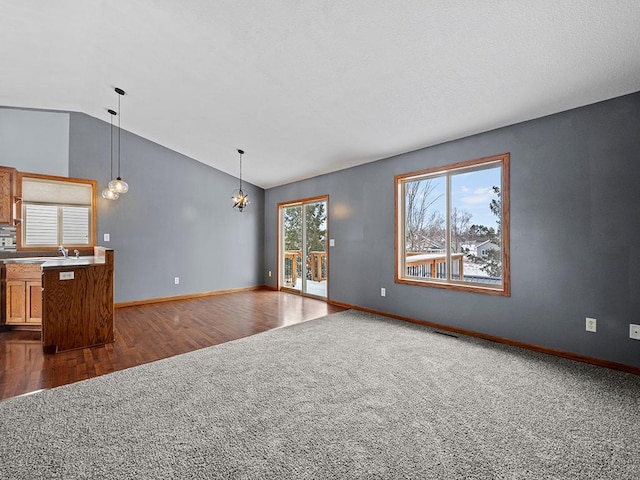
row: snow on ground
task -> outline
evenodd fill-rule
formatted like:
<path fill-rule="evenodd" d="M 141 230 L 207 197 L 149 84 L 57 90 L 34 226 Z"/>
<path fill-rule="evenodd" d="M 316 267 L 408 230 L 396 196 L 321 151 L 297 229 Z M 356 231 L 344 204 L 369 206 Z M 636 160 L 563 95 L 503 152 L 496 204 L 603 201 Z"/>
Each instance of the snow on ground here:
<path fill-rule="evenodd" d="M 471 276 L 488 277 L 488 274 L 482 270 L 481 271 L 481 266 L 475 263 L 469 262 L 464 262 L 464 266 L 463 267 L 465 276 L 467 275 Z"/>
<path fill-rule="evenodd" d="M 306 285 L 307 290 L 305 293 L 312 295 L 323 297 L 326 297 L 327 293 L 326 292 L 326 281 L 319 282 L 315 281 L 307 280 Z M 298 290 L 302 290 L 302 280 L 299 276 L 296 281 L 295 287 L 290 287 Z"/>

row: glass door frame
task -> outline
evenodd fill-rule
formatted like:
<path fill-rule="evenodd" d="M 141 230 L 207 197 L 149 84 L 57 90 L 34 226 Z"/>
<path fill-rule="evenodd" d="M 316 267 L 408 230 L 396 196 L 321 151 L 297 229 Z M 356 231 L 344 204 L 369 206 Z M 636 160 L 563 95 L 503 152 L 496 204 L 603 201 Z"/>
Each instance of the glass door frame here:
<path fill-rule="evenodd" d="M 322 196 L 311 197 L 285 202 L 281 202 L 277 204 L 278 239 L 277 246 L 277 266 L 276 270 L 277 288 L 278 291 L 284 291 L 329 301 L 329 267 L 330 263 L 329 244 L 329 195 L 320 195 Z M 301 290 L 285 286 L 284 275 L 284 249 L 285 247 L 283 235 L 283 211 L 285 207 L 301 206 L 304 219 L 304 207 L 309 204 L 317 203 L 324 202 L 326 206 L 325 214 L 326 218 L 326 233 L 325 240 L 326 262 L 326 296 L 322 296 L 314 295 L 304 291 L 306 275 L 305 261 L 303 257 L 303 271 L 302 286 Z M 306 229 L 303 221 L 302 230 L 303 244 L 302 246 L 303 256 L 305 256 L 306 238 Z"/>

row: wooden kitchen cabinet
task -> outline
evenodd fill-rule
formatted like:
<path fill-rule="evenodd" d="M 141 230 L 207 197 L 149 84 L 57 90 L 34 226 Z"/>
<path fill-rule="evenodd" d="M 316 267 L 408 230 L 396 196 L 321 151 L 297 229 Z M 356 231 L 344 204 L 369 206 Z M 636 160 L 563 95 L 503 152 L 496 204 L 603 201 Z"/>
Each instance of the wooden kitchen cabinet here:
<path fill-rule="evenodd" d="M 8 325 L 40 325 L 42 320 L 42 272 L 39 264 L 10 264 L 5 266 L 5 323 Z"/>
<path fill-rule="evenodd" d="M 6 281 L 6 324 L 19 324 L 26 323 L 25 318 L 26 291 L 25 286 L 25 282 L 21 281 Z"/>
<path fill-rule="evenodd" d="M 83 264 L 70 263 L 59 265 L 44 263 L 42 269 L 43 302 L 42 309 L 42 339 L 45 352 L 51 353 L 106 344 L 114 342 L 114 311 L 113 296 L 114 254 L 113 250 L 95 246 L 93 258 Z"/>
<path fill-rule="evenodd" d="M 13 197 L 15 188 L 16 174 L 17 173 L 15 169 L 7 167 L 0 167 L 0 225 L 13 225 L 14 221 L 13 214 Z"/>

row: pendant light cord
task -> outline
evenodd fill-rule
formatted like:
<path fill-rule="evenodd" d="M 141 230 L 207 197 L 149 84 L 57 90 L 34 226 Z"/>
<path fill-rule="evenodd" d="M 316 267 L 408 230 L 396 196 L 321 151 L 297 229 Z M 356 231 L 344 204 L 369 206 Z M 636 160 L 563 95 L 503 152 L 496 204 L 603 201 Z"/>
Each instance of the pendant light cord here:
<path fill-rule="evenodd" d="M 120 119 L 121 115 L 118 115 L 118 175 L 117 179 L 119 180 L 121 179 L 120 168 L 120 156 L 121 136 L 121 132 Z M 121 96 L 119 93 L 118 98 L 118 113 L 121 113 L 121 107 L 120 102 Z"/>
<path fill-rule="evenodd" d="M 239 152 L 240 158 L 240 173 L 239 177 L 240 183 L 240 187 L 239 192 L 243 193 L 242 194 L 242 196 L 244 196 L 244 192 L 242 190 L 242 157 L 244 153 L 244 150 L 240 149 L 237 149 L 238 154 Z"/>
<path fill-rule="evenodd" d="M 108 109 L 108 113 L 110 114 L 110 175 L 109 179 L 113 179 L 113 156 L 114 152 L 113 137 L 113 117 L 118 113 L 112 109 Z"/>
<path fill-rule="evenodd" d="M 240 153 L 240 191 L 243 195 L 242 186 L 242 153 Z"/>
<path fill-rule="evenodd" d="M 110 180 L 113 179 L 113 116 L 115 112 L 112 111 L 114 110 L 109 110 L 111 121 L 110 149 Z"/>

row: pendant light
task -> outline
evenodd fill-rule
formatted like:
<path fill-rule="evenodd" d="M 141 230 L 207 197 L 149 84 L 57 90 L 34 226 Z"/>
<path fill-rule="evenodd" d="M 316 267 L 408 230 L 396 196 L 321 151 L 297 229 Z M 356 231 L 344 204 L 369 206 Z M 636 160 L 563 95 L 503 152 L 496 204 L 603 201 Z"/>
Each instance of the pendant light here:
<path fill-rule="evenodd" d="M 118 175 L 117 179 L 109 181 L 108 189 L 115 193 L 123 194 L 128 192 L 129 188 L 128 184 L 121 178 L 120 174 L 121 154 L 120 156 L 121 144 L 121 132 L 120 121 L 121 115 L 119 115 L 118 120 L 118 147 L 117 151 L 118 165 Z M 121 89 L 116 87 L 115 91 L 118 95 L 118 110 L 121 114 L 120 101 L 121 97 L 125 95 L 125 91 Z"/>
<path fill-rule="evenodd" d="M 239 181 L 240 179 L 239 189 L 234 192 L 231 198 L 233 202 L 233 208 L 237 208 L 240 213 L 251 203 L 248 199 L 248 193 L 245 193 L 242 188 L 242 156 L 245 152 L 239 148 L 237 151 L 240 155 L 240 172 Z"/>
<path fill-rule="evenodd" d="M 113 110 L 108 108 L 108 112 L 110 115 L 111 120 L 110 135 L 110 177 L 108 178 L 113 178 L 113 116 L 118 114 Z M 120 197 L 119 193 L 113 191 L 106 187 L 102 192 L 102 197 L 109 200 L 116 200 Z"/>

